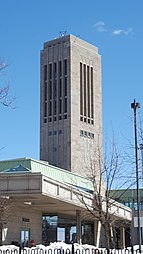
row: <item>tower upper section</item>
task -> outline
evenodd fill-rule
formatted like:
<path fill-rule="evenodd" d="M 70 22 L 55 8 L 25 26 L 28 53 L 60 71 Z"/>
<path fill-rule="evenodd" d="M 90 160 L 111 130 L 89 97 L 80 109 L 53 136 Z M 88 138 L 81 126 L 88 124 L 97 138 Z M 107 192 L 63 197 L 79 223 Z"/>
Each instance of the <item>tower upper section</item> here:
<path fill-rule="evenodd" d="M 93 156 L 93 151 L 99 144 L 101 147 L 102 113 L 102 104 L 101 73 L 101 58 L 98 52 L 98 48 L 72 35 L 67 35 L 44 43 L 44 47 L 41 51 L 41 68 L 40 91 L 40 159 L 49 161 L 49 163 L 56 165 L 65 169 L 85 175 L 85 163 L 88 168 Z"/>

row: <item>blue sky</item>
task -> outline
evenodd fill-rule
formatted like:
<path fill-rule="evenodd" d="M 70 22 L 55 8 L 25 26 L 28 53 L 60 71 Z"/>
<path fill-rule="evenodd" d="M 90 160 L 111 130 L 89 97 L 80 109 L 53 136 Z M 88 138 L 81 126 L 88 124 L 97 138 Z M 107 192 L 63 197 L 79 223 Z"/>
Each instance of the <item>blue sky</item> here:
<path fill-rule="evenodd" d="M 70 1 L 66 0 L 56 0 L 52 1 L 46 0 L 0 0 L 0 60 L 9 64 L 8 68 L 0 76 L 0 85 L 1 87 L 8 83 L 10 88 L 10 94 L 16 98 L 15 103 L 16 110 L 0 106 L 1 123 L 0 126 L 0 160 L 23 157 L 30 157 L 39 160 L 39 87 L 40 74 L 39 67 L 39 56 L 44 42 L 54 38 L 59 37 L 60 31 L 67 31 L 67 34 L 73 34 L 97 46 L 102 57 L 102 79 L 103 101 L 103 130 L 108 132 L 112 129 L 120 143 L 125 146 L 125 136 L 132 140 L 133 136 L 132 118 L 133 114 L 130 105 L 134 98 L 141 103 L 143 109 L 143 26 L 143 0 L 122 0 L 118 1 L 112 0 L 74 0 Z"/>

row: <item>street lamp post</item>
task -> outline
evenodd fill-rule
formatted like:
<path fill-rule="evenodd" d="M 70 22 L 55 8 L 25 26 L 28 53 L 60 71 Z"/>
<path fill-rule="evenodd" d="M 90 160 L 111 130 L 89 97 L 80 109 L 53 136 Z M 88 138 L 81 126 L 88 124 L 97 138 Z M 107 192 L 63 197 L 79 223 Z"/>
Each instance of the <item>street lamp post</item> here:
<path fill-rule="evenodd" d="M 141 160 L 142 174 L 142 189 L 143 187 L 143 144 L 141 142 L 140 146 L 141 156 Z"/>
<path fill-rule="evenodd" d="M 135 153 L 136 169 L 136 188 L 137 204 L 137 210 L 138 226 L 138 235 L 137 233 L 138 239 L 139 251 L 141 254 L 141 238 L 140 217 L 140 205 L 139 188 L 139 184 L 138 167 L 138 151 L 137 136 L 137 132 L 136 115 L 136 111 L 139 107 L 140 109 L 140 104 L 135 101 L 135 98 L 133 103 L 131 103 L 131 108 L 133 109 L 134 115 L 134 127 L 135 143 Z"/>

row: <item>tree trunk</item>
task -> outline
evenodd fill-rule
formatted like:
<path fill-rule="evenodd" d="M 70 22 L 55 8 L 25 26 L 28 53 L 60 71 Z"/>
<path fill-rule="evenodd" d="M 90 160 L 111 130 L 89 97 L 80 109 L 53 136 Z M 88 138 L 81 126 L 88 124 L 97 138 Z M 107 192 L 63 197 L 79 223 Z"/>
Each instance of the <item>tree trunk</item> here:
<path fill-rule="evenodd" d="M 112 243 L 111 234 L 110 223 L 109 222 L 105 222 L 103 225 L 105 236 L 105 245 L 107 246 L 105 246 L 107 250 L 107 251 L 111 249 L 109 248 L 112 248 Z"/>

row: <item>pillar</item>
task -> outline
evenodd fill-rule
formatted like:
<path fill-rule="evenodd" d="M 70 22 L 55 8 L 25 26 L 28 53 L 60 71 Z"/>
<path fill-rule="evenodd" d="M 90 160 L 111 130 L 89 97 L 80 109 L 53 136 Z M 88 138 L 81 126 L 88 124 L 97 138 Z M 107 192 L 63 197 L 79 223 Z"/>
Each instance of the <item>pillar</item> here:
<path fill-rule="evenodd" d="M 120 246 L 118 247 L 122 248 L 120 249 L 125 248 L 125 228 L 124 227 L 120 227 Z"/>
<path fill-rule="evenodd" d="M 69 244 L 70 242 L 70 231 L 71 227 L 67 225 L 66 224 L 65 231 L 65 243 Z"/>
<path fill-rule="evenodd" d="M 97 247 L 99 247 L 100 243 L 100 239 L 101 229 L 101 222 L 99 221 L 94 221 L 94 245 Z"/>
<path fill-rule="evenodd" d="M 76 232 L 77 242 L 78 244 L 82 244 L 82 235 L 81 228 L 82 230 L 81 226 L 82 228 L 81 221 L 81 211 L 77 210 L 76 213 L 76 220 L 77 224 L 76 229 L 77 229 Z"/>

